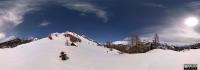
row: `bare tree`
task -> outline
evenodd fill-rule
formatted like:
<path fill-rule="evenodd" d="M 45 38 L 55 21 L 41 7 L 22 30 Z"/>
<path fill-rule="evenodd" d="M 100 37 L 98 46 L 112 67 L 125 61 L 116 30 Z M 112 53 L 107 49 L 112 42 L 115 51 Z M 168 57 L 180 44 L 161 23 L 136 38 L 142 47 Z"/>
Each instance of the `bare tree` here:
<path fill-rule="evenodd" d="M 154 35 L 154 39 L 153 42 L 155 47 L 159 46 L 159 37 L 157 33 Z"/>
<path fill-rule="evenodd" d="M 128 45 L 131 47 L 137 46 L 138 47 L 141 43 L 140 39 L 138 35 L 130 35 L 132 36 L 128 37 Z"/>
<path fill-rule="evenodd" d="M 110 48 L 111 48 L 111 44 L 112 46 L 111 42 L 106 42 L 106 46 Z"/>
<path fill-rule="evenodd" d="M 138 35 L 136 35 L 135 38 L 135 43 L 136 47 L 139 47 L 141 45 L 141 41 Z"/>
<path fill-rule="evenodd" d="M 128 39 L 128 45 L 129 47 L 133 47 L 134 45 L 134 37 L 133 36 L 129 36 Z"/>

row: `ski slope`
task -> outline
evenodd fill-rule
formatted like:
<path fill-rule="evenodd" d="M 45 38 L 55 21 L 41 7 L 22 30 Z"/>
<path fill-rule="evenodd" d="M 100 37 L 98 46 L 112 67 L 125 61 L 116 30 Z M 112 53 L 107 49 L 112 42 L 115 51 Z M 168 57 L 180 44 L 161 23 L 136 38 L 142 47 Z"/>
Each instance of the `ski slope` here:
<path fill-rule="evenodd" d="M 83 40 L 79 43 L 75 43 L 79 46 L 78 47 L 72 46 L 66 46 L 65 44 L 66 40 L 69 40 L 69 38 L 62 35 L 65 33 L 55 33 L 59 35 L 57 37 L 53 35 L 53 40 L 48 39 L 50 38 L 45 38 L 25 44 L 15 47 L 17 48 L 4 49 L 0 49 L 0 70 L 183 70 L 183 64 L 200 64 L 200 60 L 199 62 L 200 56 L 200 50 L 193 50 L 182 52 L 177 52 L 169 50 L 163 50 L 157 49 L 150 51 L 146 53 L 136 54 L 118 54 L 118 51 L 115 50 L 111 51 L 108 49 L 101 46 L 97 46 L 97 44 L 96 43 L 84 38 L 84 37 L 68 32 L 68 33 L 73 35 Z M 64 61 L 63 61 L 59 58 L 60 54 L 61 51 L 67 52 L 66 53 L 69 58 L 68 60 Z"/>

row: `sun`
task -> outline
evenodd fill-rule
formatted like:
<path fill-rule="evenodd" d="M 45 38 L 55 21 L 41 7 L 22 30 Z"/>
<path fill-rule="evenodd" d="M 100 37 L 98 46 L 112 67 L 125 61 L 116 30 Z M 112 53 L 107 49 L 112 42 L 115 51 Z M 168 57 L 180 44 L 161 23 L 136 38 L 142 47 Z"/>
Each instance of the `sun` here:
<path fill-rule="evenodd" d="M 199 25 L 199 21 L 198 18 L 194 17 L 189 17 L 185 19 L 184 24 L 190 27 L 193 27 L 197 25 L 198 23 Z"/>

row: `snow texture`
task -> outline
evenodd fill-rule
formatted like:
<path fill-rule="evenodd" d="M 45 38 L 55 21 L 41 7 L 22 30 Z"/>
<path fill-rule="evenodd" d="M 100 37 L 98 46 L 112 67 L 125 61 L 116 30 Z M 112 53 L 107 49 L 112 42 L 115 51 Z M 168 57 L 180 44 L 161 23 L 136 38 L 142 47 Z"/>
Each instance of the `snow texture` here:
<path fill-rule="evenodd" d="M 83 40 L 79 43 L 75 43 L 79 46 L 78 47 L 72 46 L 66 46 L 65 44 L 66 40 L 69 40 L 69 38 L 62 35 L 65 33 L 56 33 L 52 34 L 53 41 L 47 38 L 49 37 L 18 46 L 16 48 L 0 49 L 0 70 L 183 70 L 183 65 L 192 63 L 193 64 L 200 64 L 200 60 L 199 62 L 200 56 L 200 50 L 192 50 L 183 52 L 179 52 L 168 50 L 163 50 L 157 49 L 150 51 L 146 53 L 134 54 L 118 54 L 119 51 L 113 50 L 114 51 L 109 51 L 109 49 L 102 47 L 104 46 L 99 46 L 94 42 L 88 40 L 83 37 L 80 36 L 71 32 L 65 32 L 71 34 Z M 59 58 L 60 54 L 61 51 L 67 52 L 66 53 L 69 58 L 68 60 L 64 61 L 63 61 Z M 58 37 L 54 36 L 54 34 L 58 34 Z"/>

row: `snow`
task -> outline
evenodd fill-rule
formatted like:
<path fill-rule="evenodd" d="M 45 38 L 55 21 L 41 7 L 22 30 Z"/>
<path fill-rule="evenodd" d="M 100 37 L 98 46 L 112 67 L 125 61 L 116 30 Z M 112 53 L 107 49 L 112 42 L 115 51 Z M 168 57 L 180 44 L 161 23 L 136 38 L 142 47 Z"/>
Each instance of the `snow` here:
<path fill-rule="evenodd" d="M 200 56 L 200 50 L 192 50 L 183 52 L 179 52 L 168 50 L 155 49 L 146 53 L 134 54 L 118 54 L 118 51 L 115 50 L 111 51 L 108 49 L 101 46 L 97 46 L 97 44 L 86 39 L 78 35 L 71 33 L 82 40 L 79 44 L 78 42 L 78 47 L 72 46 L 66 46 L 65 43 L 69 38 L 64 37 L 63 34 L 65 33 L 57 33 L 55 34 L 59 34 L 58 37 L 53 36 L 53 40 L 49 40 L 48 38 L 45 38 L 35 41 L 15 47 L 17 48 L 0 49 L 0 70 L 183 70 L 183 65 L 186 64 L 200 64 L 200 60 L 199 62 Z M 63 61 L 59 58 L 60 54 L 61 51 L 67 52 L 66 53 L 69 58 L 68 60 L 64 61 Z"/>

